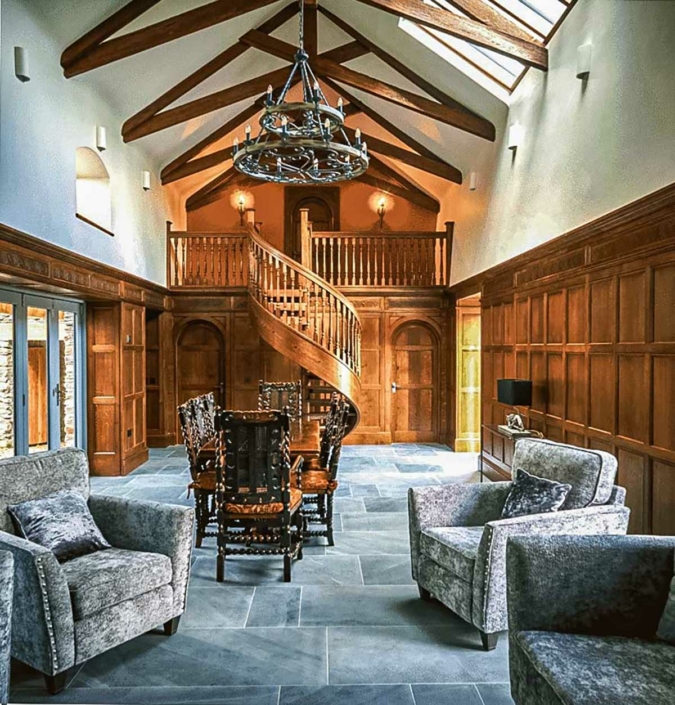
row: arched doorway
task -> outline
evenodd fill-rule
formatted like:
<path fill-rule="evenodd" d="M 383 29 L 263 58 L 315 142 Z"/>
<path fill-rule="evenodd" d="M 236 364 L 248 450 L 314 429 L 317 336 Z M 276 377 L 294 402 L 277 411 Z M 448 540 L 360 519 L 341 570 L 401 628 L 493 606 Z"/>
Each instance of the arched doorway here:
<path fill-rule="evenodd" d="M 313 226 L 313 230 L 319 232 L 339 230 L 340 226 L 340 187 L 287 187 L 285 194 L 285 218 L 286 222 L 285 233 L 285 253 L 299 261 L 301 257 L 300 213 L 301 209 L 309 209 L 309 219 Z"/>
<path fill-rule="evenodd" d="M 439 349 L 437 336 L 426 324 L 414 321 L 401 326 L 394 334 L 392 353 L 392 437 L 395 442 L 437 442 L 439 430 Z"/>
<path fill-rule="evenodd" d="M 223 338 L 219 330 L 208 321 L 194 321 L 187 324 L 178 336 L 177 351 L 177 402 L 181 404 L 189 399 L 212 391 L 217 404 L 225 404 L 225 347 Z"/>

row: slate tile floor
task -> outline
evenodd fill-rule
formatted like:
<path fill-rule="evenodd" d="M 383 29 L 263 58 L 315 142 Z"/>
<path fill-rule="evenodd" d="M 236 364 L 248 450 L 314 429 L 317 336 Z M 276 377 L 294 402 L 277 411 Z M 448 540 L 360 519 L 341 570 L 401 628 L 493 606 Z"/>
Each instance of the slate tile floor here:
<path fill-rule="evenodd" d="M 280 558 L 234 558 L 226 562 L 226 584 L 216 584 L 214 540 L 195 550 L 187 610 L 176 636 L 168 638 L 159 633 L 148 634 L 98 657 L 73 674 L 69 689 L 57 697 L 46 696 L 40 675 L 14 663 L 12 702 L 161 704 L 290 705 L 510 705 L 506 638 L 502 638 L 495 653 L 482 652 L 478 633 L 439 604 L 422 602 L 410 577 L 406 496 L 408 487 L 478 481 L 474 455 L 453 453 L 443 446 L 428 444 L 396 444 L 389 446 L 347 446 L 343 451 L 336 504 L 336 546 L 327 548 L 323 539 L 315 539 L 306 547 L 304 560 L 294 563 L 292 584 L 283 584 Z M 126 478 L 92 478 L 92 490 L 97 493 L 178 504 L 192 505 L 185 492 L 188 474 L 183 447 L 150 451 L 150 461 Z"/>

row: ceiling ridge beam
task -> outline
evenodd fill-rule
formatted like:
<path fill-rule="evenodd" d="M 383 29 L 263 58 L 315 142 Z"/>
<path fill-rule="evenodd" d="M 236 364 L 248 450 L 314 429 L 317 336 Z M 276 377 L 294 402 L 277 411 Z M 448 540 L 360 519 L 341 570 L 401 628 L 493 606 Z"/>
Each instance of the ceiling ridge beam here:
<path fill-rule="evenodd" d="M 207 4 L 121 36 L 98 44 L 83 53 L 64 70 L 64 75 L 69 78 L 161 45 L 274 3 L 278 0 L 215 0 Z"/>
<path fill-rule="evenodd" d="M 321 57 L 316 57 L 313 67 L 316 73 L 325 78 L 330 78 L 361 90 L 384 100 L 492 141 L 495 139 L 495 128 L 490 122 L 474 114 L 436 102 L 430 99 L 373 78 Z M 252 29 L 241 37 L 241 41 L 275 56 L 292 61 L 296 49 L 288 43 Z"/>
<path fill-rule="evenodd" d="M 353 0 L 451 35 L 517 60 L 524 64 L 544 71 L 548 70 L 548 50 L 540 43 L 534 40 L 525 40 L 502 31 L 491 28 L 471 18 L 458 15 L 448 10 L 427 5 L 419 0 Z"/>
<path fill-rule="evenodd" d="M 366 47 L 381 60 L 426 93 L 444 105 L 463 111 L 476 117 L 480 117 L 476 112 L 468 108 L 425 79 L 378 45 L 370 40 L 341 18 L 321 5 L 320 10 L 332 23 Z"/>
<path fill-rule="evenodd" d="M 247 51 L 249 46 L 238 41 L 198 69 L 127 120 L 122 127 L 122 134 L 125 142 L 130 141 L 133 137 L 135 130 L 143 123 L 174 102 Z M 275 15 L 258 27 L 258 31 L 268 34 L 276 30 L 298 13 L 298 7 L 294 2 L 283 8 Z"/>
<path fill-rule="evenodd" d="M 367 143 L 369 152 L 375 152 L 408 165 L 457 184 L 462 184 L 462 174 L 460 170 L 437 159 L 431 159 L 413 152 L 371 135 L 361 132 L 362 139 Z M 352 142 L 355 138 L 355 129 L 345 125 L 344 130 Z"/>

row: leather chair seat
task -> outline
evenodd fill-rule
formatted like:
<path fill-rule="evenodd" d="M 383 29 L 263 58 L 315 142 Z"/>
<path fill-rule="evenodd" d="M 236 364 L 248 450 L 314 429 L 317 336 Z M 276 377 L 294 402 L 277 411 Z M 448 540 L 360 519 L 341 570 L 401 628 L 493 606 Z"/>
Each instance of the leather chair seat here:
<path fill-rule="evenodd" d="M 225 510 L 227 514 L 246 516 L 252 516 L 263 519 L 275 518 L 283 512 L 285 506 L 280 502 L 257 504 L 244 504 L 226 503 Z M 296 488 L 291 488 L 290 493 L 291 498 L 290 503 L 290 511 L 293 512 L 299 507 L 302 501 L 302 491 Z"/>
<path fill-rule="evenodd" d="M 333 492 L 338 486 L 338 481 L 331 478 L 328 470 L 315 470 L 303 471 L 301 475 L 301 481 L 302 491 L 306 493 L 318 493 Z"/>

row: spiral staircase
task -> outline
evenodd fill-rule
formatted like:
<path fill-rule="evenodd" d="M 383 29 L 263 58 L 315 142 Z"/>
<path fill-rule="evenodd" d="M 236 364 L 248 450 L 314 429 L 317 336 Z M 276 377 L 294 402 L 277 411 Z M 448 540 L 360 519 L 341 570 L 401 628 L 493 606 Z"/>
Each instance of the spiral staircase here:
<path fill-rule="evenodd" d="M 302 366 L 307 414 L 310 420 L 319 420 L 325 416 L 333 392 L 338 391 L 350 402 L 351 408 L 348 430 L 352 431 L 358 425 L 360 417 L 359 402 L 361 366 L 361 322 L 353 304 L 335 288 L 311 270 L 276 249 L 263 239 L 254 227 L 248 226 L 249 268 L 248 276 L 249 308 L 261 338 L 276 350 Z"/>

